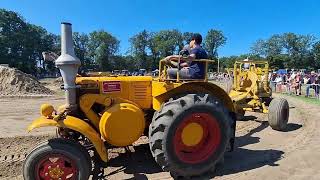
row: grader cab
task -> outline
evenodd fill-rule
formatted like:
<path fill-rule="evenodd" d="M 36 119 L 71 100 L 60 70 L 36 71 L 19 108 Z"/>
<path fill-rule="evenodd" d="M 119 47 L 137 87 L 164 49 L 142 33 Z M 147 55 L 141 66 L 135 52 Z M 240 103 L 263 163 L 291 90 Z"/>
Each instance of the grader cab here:
<path fill-rule="evenodd" d="M 287 100 L 282 98 L 276 98 L 272 99 L 272 91 L 269 85 L 269 81 L 268 77 L 269 73 L 269 65 L 267 61 L 236 61 L 234 65 L 233 74 L 233 85 L 232 89 L 229 94 L 232 100 L 235 104 L 236 112 L 237 110 L 238 115 L 243 116 L 246 111 L 253 111 L 265 113 L 268 113 L 268 118 L 269 124 L 273 129 L 278 130 L 284 130 L 288 121 L 289 113 L 289 106 Z"/>
<path fill-rule="evenodd" d="M 62 23 L 61 39 L 62 43 L 61 55 L 55 62 L 59 69 L 63 78 L 66 98 L 66 104 L 55 110 L 53 106 L 47 104 L 41 105 L 41 116 L 30 124 L 28 130 L 46 126 L 53 126 L 57 128 L 58 137 L 47 141 L 34 148 L 27 158 L 24 164 L 24 179 L 88 179 L 92 171 L 92 167 L 98 161 L 103 162 L 108 166 L 108 158 L 107 149 L 111 147 L 126 147 L 131 145 L 143 135 L 148 136 L 151 153 L 155 160 L 164 171 L 169 171 L 174 178 L 183 177 L 200 177 L 209 171 L 213 171 L 216 163 L 223 162 L 224 153 L 233 149 L 235 134 L 236 113 L 233 102 L 226 92 L 218 86 L 208 82 L 206 74 L 203 79 L 180 79 L 178 74 L 176 79 L 167 79 L 165 69 L 169 68 L 161 60 L 159 69 L 160 73 L 158 78 L 154 79 L 150 76 L 105 76 L 97 74 L 89 77 L 76 76 L 77 69 L 80 65 L 80 61 L 74 54 L 71 32 L 71 23 Z M 206 64 L 206 69 L 210 60 L 198 60 Z M 95 152 L 89 154 L 90 150 Z"/>

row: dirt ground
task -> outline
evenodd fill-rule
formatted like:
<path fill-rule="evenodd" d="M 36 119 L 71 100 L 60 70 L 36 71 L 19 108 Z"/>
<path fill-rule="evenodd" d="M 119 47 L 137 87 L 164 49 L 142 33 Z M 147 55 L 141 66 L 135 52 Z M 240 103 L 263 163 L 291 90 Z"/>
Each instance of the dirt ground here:
<path fill-rule="evenodd" d="M 288 127 L 286 132 L 278 132 L 273 130 L 268 126 L 267 119 L 267 115 L 255 113 L 246 113 L 247 118 L 252 120 L 237 122 L 236 145 L 235 151 L 227 154 L 225 158 L 225 162 L 223 166 L 217 167 L 215 174 L 210 175 L 207 179 L 215 178 L 213 179 L 224 180 L 235 179 L 239 180 L 272 179 L 317 180 L 320 176 L 320 121 L 319 123 L 320 115 L 319 106 L 308 104 L 295 98 L 290 97 L 286 97 L 290 104 L 290 117 Z M 0 98 L 0 122 L 1 126 L 0 137 L 0 179 L 23 179 L 21 173 L 23 160 L 28 151 L 34 146 L 40 142 L 53 136 L 55 129 L 47 128 L 28 134 L 25 130 L 28 124 L 39 115 L 39 108 L 42 103 L 49 102 L 56 106 L 65 102 L 62 96 L 52 96 L 54 97 L 30 98 Z M 142 137 L 131 149 L 132 153 L 126 153 L 122 148 L 109 150 L 110 160 L 106 169 L 105 167 L 103 177 L 107 179 L 171 179 L 169 173 L 163 172 L 152 159 L 147 142 L 147 137 Z"/>
<path fill-rule="evenodd" d="M 63 104 L 65 100 L 63 96 L 43 97 L 38 97 L 35 96 L 27 98 L 25 97 L 15 98 L 14 97 L 8 98 L 0 98 L 0 124 L 1 126 L 0 137 L 4 137 L 23 136 L 30 134 L 25 131 L 29 123 L 33 120 L 39 117 L 40 109 L 41 104 L 46 103 L 50 103 L 56 107 Z M 46 128 L 44 129 L 36 130 L 36 134 L 45 134 L 53 132 L 51 128 Z"/>

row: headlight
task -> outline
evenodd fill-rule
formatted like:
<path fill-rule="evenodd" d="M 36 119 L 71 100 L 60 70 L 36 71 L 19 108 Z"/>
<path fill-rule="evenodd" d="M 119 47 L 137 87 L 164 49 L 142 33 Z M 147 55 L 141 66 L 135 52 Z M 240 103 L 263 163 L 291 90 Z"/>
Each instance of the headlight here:
<path fill-rule="evenodd" d="M 40 109 L 40 113 L 41 115 L 46 117 L 51 116 L 52 116 L 53 110 L 54 112 L 54 107 L 52 105 L 48 104 L 42 104 Z"/>

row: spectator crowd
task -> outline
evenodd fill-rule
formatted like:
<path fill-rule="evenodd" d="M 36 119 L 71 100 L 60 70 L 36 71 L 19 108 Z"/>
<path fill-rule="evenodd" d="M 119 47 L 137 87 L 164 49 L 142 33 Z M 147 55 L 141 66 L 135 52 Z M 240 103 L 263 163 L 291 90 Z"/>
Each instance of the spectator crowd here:
<path fill-rule="evenodd" d="M 290 71 L 292 72 L 280 73 L 277 72 L 269 73 L 269 77 L 270 86 L 273 92 L 278 92 L 282 93 L 295 94 L 296 96 L 300 96 L 304 95 L 305 97 L 309 97 L 313 96 L 319 99 L 320 99 L 320 73 L 317 73 L 314 71 L 303 73 L 296 71 Z M 213 72 L 215 73 L 210 73 L 208 74 L 209 80 L 211 80 L 221 82 L 225 82 L 229 81 L 233 79 L 233 76 L 231 72 L 231 75 L 227 73 L 221 73 Z"/>
<path fill-rule="evenodd" d="M 311 88 L 314 92 L 315 97 L 319 98 L 320 82 L 320 74 L 315 72 L 316 71 L 312 71 L 308 73 L 304 73 L 293 71 L 290 72 L 285 74 L 279 73 L 274 72 L 269 74 L 269 78 L 270 84 L 271 87 L 274 92 L 286 92 L 290 94 L 294 94 L 298 96 L 302 95 L 304 89 L 305 93 L 305 97 L 310 97 L 311 95 Z"/>

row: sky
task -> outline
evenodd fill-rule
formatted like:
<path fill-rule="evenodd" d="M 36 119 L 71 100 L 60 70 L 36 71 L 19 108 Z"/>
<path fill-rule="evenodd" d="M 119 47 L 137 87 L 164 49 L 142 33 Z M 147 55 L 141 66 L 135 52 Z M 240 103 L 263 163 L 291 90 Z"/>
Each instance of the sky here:
<path fill-rule="evenodd" d="M 73 24 L 73 31 L 89 33 L 95 30 L 104 30 L 109 32 L 120 40 L 120 53 L 126 53 L 130 45 L 128 39 L 144 29 L 148 31 L 157 31 L 167 29 L 177 29 L 183 32 L 197 32 L 203 35 L 210 29 L 217 29 L 222 31 L 227 38 L 227 42 L 218 52 L 220 56 L 241 55 L 239 54 L 249 53 L 251 45 L 258 39 L 265 39 L 274 34 L 278 34 L 286 32 L 291 32 L 301 34 L 313 34 L 320 39 L 320 0 L 205 0 L 185 0 L 181 1 L 173 0 L 70 0 L 0 0 L 0 8 L 15 11 L 24 17 L 26 21 L 46 28 L 50 33 L 60 34 L 60 23 L 66 21 Z"/>

